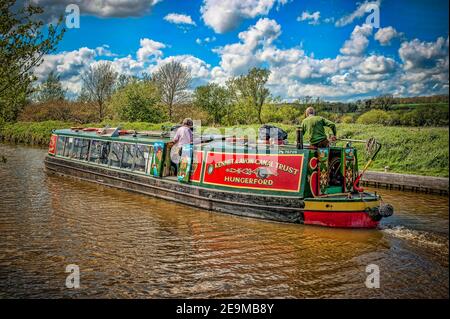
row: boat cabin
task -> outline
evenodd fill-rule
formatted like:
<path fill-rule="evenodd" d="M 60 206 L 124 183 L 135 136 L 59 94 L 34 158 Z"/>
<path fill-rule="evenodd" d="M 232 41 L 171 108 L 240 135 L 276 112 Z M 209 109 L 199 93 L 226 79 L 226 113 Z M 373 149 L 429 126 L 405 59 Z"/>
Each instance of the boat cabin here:
<path fill-rule="evenodd" d="M 302 143 L 301 147 L 292 144 L 281 145 L 264 142 L 252 144 L 243 139 L 220 137 L 205 137 L 197 143 L 183 147 L 176 173 L 171 166 L 171 146 L 168 132 L 140 132 L 112 129 L 108 130 L 92 128 L 73 128 L 54 131 L 51 137 L 49 155 L 72 161 L 83 162 L 87 165 L 100 166 L 155 178 L 166 178 L 201 187 L 260 194 L 277 195 L 306 198 L 345 193 L 354 191 L 354 182 L 358 173 L 356 149 L 351 146 L 322 148 L 316 149 Z"/>

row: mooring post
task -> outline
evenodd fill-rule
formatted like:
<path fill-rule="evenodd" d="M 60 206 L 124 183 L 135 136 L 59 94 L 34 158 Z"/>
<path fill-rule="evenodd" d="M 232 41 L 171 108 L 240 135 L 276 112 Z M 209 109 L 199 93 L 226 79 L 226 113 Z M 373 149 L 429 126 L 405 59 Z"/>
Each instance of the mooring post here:
<path fill-rule="evenodd" d="M 298 127 L 296 130 L 296 145 L 297 149 L 303 149 L 303 133 L 302 128 Z"/>

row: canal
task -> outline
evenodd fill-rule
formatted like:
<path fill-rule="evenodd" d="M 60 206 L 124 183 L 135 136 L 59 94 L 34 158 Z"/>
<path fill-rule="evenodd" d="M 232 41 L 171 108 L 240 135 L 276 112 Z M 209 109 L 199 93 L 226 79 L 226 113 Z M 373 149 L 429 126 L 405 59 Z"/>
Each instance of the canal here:
<path fill-rule="evenodd" d="M 43 163 L 46 149 L 0 144 L 0 154 L 8 158 L 6 163 L 0 162 L 0 297 L 94 298 L 238 297 L 253 298 L 448 298 L 449 268 L 449 233 L 448 198 L 444 196 L 376 189 L 386 202 L 393 204 L 396 212 L 394 216 L 384 220 L 378 230 L 347 230 L 268 222 L 206 211 L 63 177 L 46 176 Z M 72 289 L 66 288 L 66 267 L 71 263 L 80 268 L 80 288 Z M 368 289 L 365 284 L 366 267 L 371 264 L 378 266 L 380 273 L 380 288 Z"/>

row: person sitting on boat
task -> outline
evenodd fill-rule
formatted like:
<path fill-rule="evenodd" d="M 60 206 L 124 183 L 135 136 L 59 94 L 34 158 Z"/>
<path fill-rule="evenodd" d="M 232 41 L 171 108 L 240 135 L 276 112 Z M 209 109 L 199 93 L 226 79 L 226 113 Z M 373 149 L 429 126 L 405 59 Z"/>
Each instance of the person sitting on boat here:
<path fill-rule="evenodd" d="M 182 148 L 184 145 L 193 143 L 193 134 L 192 130 L 193 124 L 193 120 L 189 118 L 185 118 L 182 123 L 182 125 L 178 128 L 172 141 L 173 145 L 170 152 L 171 161 L 174 168 L 176 174 L 178 164 L 181 156 Z"/>
<path fill-rule="evenodd" d="M 305 119 L 302 121 L 301 126 L 303 133 L 309 136 L 310 145 L 318 148 L 322 148 L 329 147 L 330 142 L 327 137 L 325 131 L 325 127 L 329 127 L 332 131 L 333 134 L 330 139 L 333 143 L 336 139 L 336 127 L 335 123 L 320 116 L 317 116 L 314 107 L 308 107 L 305 112 Z"/>

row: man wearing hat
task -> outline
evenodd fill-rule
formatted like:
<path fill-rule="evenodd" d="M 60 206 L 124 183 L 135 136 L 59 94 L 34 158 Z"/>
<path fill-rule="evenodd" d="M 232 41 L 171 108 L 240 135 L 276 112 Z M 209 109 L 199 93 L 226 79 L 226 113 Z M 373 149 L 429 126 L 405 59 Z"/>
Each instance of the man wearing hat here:
<path fill-rule="evenodd" d="M 193 120 L 189 118 L 185 118 L 182 122 L 182 126 L 178 128 L 172 141 L 173 145 L 171 149 L 170 154 L 171 160 L 174 165 L 172 166 L 176 169 L 180 159 L 182 147 L 187 144 L 191 144 L 193 141 L 193 134 L 192 130 L 193 124 Z"/>

